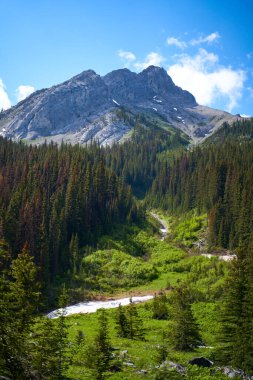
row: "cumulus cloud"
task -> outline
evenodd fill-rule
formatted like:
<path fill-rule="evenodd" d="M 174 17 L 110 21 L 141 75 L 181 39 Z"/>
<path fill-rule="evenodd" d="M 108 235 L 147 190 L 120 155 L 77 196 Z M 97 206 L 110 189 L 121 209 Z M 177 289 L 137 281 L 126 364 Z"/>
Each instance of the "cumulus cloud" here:
<path fill-rule="evenodd" d="M 161 55 L 160 54 L 155 52 L 152 52 L 148 54 L 143 62 L 136 62 L 134 65 L 134 67 L 138 70 L 143 70 L 149 66 L 152 65 L 156 66 L 160 66 L 165 60 L 165 58 Z"/>
<path fill-rule="evenodd" d="M 20 85 L 16 90 L 16 97 L 18 102 L 23 100 L 30 95 L 35 91 L 35 88 L 33 86 L 27 85 Z"/>
<path fill-rule="evenodd" d="M 135 54 L 129 51 L 125 51 L 121 49 L 119 50 L 118 51 L 118 55 L 124 63 L 127 66 L 132 63 L 132 62 L 136 60 L 136 58 Z"/>
<path fill-rule="evenodd" d="M 1 78 L 0 80 L 0 110 L 3 109 L 7 109 L 11 107 L 11 102 L 6 91 L 6 88 Z"/>
<path fill-rule="evenodd" d="M 206 43 L 210 44 L 220 38 L 220 34 L 218 32 L 214 32 L 206 36 L 202 36 L 196 39 L 191 40 L 190 44 L 194 46 L 197 45 L 201 44 Z"/>
<path fill-rule="evenodd" d="M 167 44 L 170 45 L 175 46 L 181 49 L 183 49 L 187 47 L 187 43 L 186 42 L 174 37 L 168 37 L 167 40 Z"/>
<path fill-rule="evenodd" d="M 226 107 L 229 112 L 231 112 L 238 102 L 242 95 L 243 86 L 246 78 L 244 70 L 235 70 L 230 67 L 226 67 L 219 65 L 218 61 L 219 59 L 217 55 L 206 51 L 205 49 L 199 49 L 198 53 L 194 56 L 184 55 L 177 56 L 178 61 L 169 67 L 168 73 L 177 85 L 191 92 L 195 96 L 198 103 L 204 105 L 212 105 L 219 99 L 223 99 L 226 103 Z"/>
<path fill-rule="evenodd" d="M 251 87 L 247 87 L 247 89 L 249 92 L 251 97 L 253 97 L 253 88 Z"/>

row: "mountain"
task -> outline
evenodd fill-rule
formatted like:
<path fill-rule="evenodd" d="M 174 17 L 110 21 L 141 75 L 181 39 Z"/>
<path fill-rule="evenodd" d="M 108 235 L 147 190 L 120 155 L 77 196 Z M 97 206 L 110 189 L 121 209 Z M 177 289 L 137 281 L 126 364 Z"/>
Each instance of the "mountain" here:
<path fill-rule="evenodd" d="M 37 91 L 13 107 L 0 113 L 0 134 L 5 137 L 11 138 L 16 140 L 21 139 L 32 140 L 38 143 L 45 140 L 62 141 L 85 144 L 93 139 L 97 140 L 103 145 L 110 144 L 116 141 L 120 141 L 130 135 L 134 125 L 138 120 L 144 124 L 147 119 L 152 122 L 171 125 L 183 131 L 195 141 L 201 140 L 218 128 L 226 121 L 230 123 L 239 118 L 226 112 L 198 105 L 193 95 L 175 85 L 170 77 L 163 68 L 151 66 L 137 74 L 127 69 L 116 70 L 102 77 L 91 70 L 85 71 L 61 84 Z"/>

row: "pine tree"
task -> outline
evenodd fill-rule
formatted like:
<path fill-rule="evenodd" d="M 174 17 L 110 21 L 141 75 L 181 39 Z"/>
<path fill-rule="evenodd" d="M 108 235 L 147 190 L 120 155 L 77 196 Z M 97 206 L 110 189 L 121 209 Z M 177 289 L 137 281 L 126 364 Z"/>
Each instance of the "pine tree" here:
<path fill-rule="evenodd" d="M 109 370 L 112 357 L 111 353 L 112 351 L 111 344 L 109 339 L 108 328 L 108 322 L 106 314 L 104 309 L 100 309 L 98 318 L 99 320 L 99 324 L 98 331 L 92 344 L 87 347 L 85 363 L 87 367 L 91 369 L 95 379 L 98 380 L 103 380 L 105 377 L 107 371 Z"/>
<path fill-rule="evenodd" d="M 144 340 L 145 334 L 145 329 L 144 329 L 142 320 L 138 313 L 137 308 L 131 298 L 130 300 L 130 304 L 126 307 L 128 326 L 128 338 L 131 339 L 137 339 Z"/>
<path fill-rule="evenodd" d="M 56 348 L 57 348 L 55 353 L 57 364 L 57 370 L 55 374 L 57 380 L 61 380 L 64 379 L 64 374 L 69 365 L 66 354 L 68 344 L 67 337 L 67 324 L 65 316 L 66 315 L 65 308 L 67 306 L 69 299 L 65 285 L 64 284 L 62 291 L 61 295 L 60 295 L 58 304 L 59 308 L 59 315 L 56 321 L 56 327 L 54 331 L 54 340 Z"/>
<path fill-rule="evenodd" d="M 28 251 L 28 246 L 26 243 L 21 252 L 16 259 L 12 262 L 10 270 L 11 275 L 13 279 L 10 286 L 11 295 L 14 301 L 13 305 L 15 310 L 19 314 L 19 318 L 20 330 L 25 330 L 26 326 L 28 326 L 28 329 L 32 318 L 38 310 L 40 298 L 40 286 L 37 280 L 38 272 L 33 259 L 30 255 Z"/>
<path fill-rule="evenodd" d="M 168 311 L 167 302 L 167 298 L 165 293 L 161 293 L 159 294 L 154 296 L 153 301 L 153 313 L 152 317 L 155 319 L 166 320 L 168 317 Z"/>
<path fill-rule="evenodd" d="M 241 243 L 237 251 L 237 259 L 233 261 L 229 276 L 226 282 L 223 307 L 221 313 L 221 321 L 222 327 L 219 339 L 221 346 L 218 353 L 223 363 L 232 365 L 243 369 L 250 372 L 253 372 L 253 322 L 253 261 L 253 234 L 251 234 L 249 245 Z"/>
<path fill-rule="evenodd" d="M 31 365 L 29 355 L 29 337 L 37 308 L 40 295 L 39 287 L 36 281 L 37 275 L 37 271 L 32 258 L 29 254 L 26 245 L 22 251 L 12 263 L 9 270 L 5 262 L 2 266 L 3 270 L 0 279 L 1 294 L 0 331 L 0 363 L 2 368 L 2 372 L 16 379 L 28 379 L 33 378 Z M 6 257 L 6 253 L 0 247 L 1 254 L 1 258 Z"/>
<path fill-rule="evenodd" d="M 172 295 L 173 319 L 173 325 L 171 333 L 171 341 L 175 349 L 182 351 L 185 351 L 194 349 L 200 341 L 200 336 L 198 327 L 193 316 L 191 308 L 191 304 L 190 291 L 186 285 L 182 285 L 179 287 L 175 288 Z"/>
<path fill-rule="evenodd" d="M 117 309 L 116 314 L 115 320 L 116 326 L 117 335 L 120 337 L 125 338 L 127 338 L 129 334 L 129 322 L 126 313 L 121 305 L 119 305 Z"/>
<path fill-rule="evenodd" d="M 73 275 L 76 275 L 78 271 L 79 250 L 79 242 L 78 235 L 76 234 L 74 235 L 72 235 L 72 236 L 69 247 L 70 261 L 71 270 Z"/>

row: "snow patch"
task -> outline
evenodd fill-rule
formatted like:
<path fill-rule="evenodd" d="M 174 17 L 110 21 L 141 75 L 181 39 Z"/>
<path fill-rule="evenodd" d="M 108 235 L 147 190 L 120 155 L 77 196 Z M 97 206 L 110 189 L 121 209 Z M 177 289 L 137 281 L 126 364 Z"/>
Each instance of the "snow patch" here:
<path fill-rule="evenodd" d="M 2 131 L 5 132 L 7 130 L 4 128 L 2 128 Z"/>
<path fill-rule="evenodd" d="M 243 118 L 251 118 L 252 116 L 244 114 L 239 115 Z"/>
<path fill-rule="evenodd" d="M 156 94 L 153 98 L 153 100 L 157 102 L 158 103 L 162 103 L 162 100 L 157 99 L 157 95 Z"/>
<path fill-rule="evenodd" d="M 176 111 L 177 111 L 177 108 L 176 107 L 172 108 Z"/>
<path fill-rule="evenodd" d="M 120 105 L 116 100 L 112 99 L 112 100 L 116 105 L 120 106 Z"/>
<path fill-rule="evenodd" d="M 182 117 L 178 116 L 177 117 L 178 119 L 182 119 Z"/>
<path fill-rule="evenodd" d="M 157 112 L 157 108 L 153 107 L 153 110 Z"/>
<path fill-rule="evenodd" d="M 130 304 L 130 298 L 121 298 L 123 299 L 104 301 L 94 301 L 82 302 L 75 305 L 69 306 L 63 309 L 58 309 L 53 311 L 48 314 L 47 315 L 48 318 L 53 319 L 57 318 L 61 315 L 68 316 L 73 314 L 86 313 L 93 313 L 102 308 L 105 309 L 115 308 L 119 306 L 119 305 L 126 306 Z M 153 297 L 152 295 L 148 295 L 146 296 L 132 297 L 132 302 L 137 303 L 144 302 L 152 299 Z"/>

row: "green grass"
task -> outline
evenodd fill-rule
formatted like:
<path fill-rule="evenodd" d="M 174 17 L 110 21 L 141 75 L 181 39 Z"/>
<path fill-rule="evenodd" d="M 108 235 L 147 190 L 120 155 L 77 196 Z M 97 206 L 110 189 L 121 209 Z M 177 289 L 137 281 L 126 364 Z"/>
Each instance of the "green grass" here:
<path fill-rule="evenodd" d="M 96 251 L 86 253 L 82 260 L 80 273 L 78 279 L 80 289 L 85 289 L 92 297 L 102 293 L 106 296 L 125 293 L 148 293 L 167 289 L 181 281 L 188 279 L 201 291 L 205 289 L 212 292 L 214 298 L 219 296 L 223 285 L 223 278 L 228 265 L 215 259 L 210 260 L 200 256 L 191 256 L 191 252 L 188 252 L 189 248 L 206 230 L 206 215 L 198 216 L 193 212 L 179 218 L 157 212 L 162 219 L 166 221 L 169 226 L 169 236 L 165 241 L 161 241 L 158 231 L 159 223 L 150 215 L 147 222 L 140 226 L 114 226 L 111 234 L 100 239 Z M 178 245 L 180 235 L 184 244 Z"/>
<path fill-rule="evenodd" d="M 121 372 L 108 374 L 108 378 L 113 379 L 139 379 L 143 376 L 137 372 L 144 369 L 149 372 L 145 376 L 146 379 L 153 379 L 155 367 L 159 364 L 157 360 L 157 347 L 164 343 L 163 337 L 164 333 L 168 333 L 171 320 L 156 320 L 152 318 L 152 301 L 137 306 L 140 315 L 143 321 L 146 332 L 144 341 L 119 338 L 117 337 L 115 327 L 115 318 L 116 310 L 112 309 L 106 311 L 109 323 L 109 334 L 112 346 L 117 349 L 113 352 L 121 357 L 122 362 L 132 362 L 135 367 L 131 368 L 123 364 Z M 217 319 L 216 310 L 217 307 L 215 303 L 208 303 L 198 302 L 193 304 L 192 308 L 195 316 L 200 326 L 201 333 L 206 346 L 215 347 L 215 338 L 218 332 L 219 324 Z M 69 326 L 69 339 L 73 345 L 78 331 L 81 330 L 85 335 L 85 342 L 84 347 L 90 343 L 95 336 L 98 328 L 98 313 L 92 314 L 78 315 L 67 318 Z M 168 342 L 169 350 L 167 359 L 186 366 L 189 360 L 194 357 L 199 356 L 212 357 L 214 348 L 199 348 L 190 352 L 178 352 L 173 349 L 170 343 Z M 79 352 L 78 357 L 74 357 L 73 363 L 69 369 L 68 374 L 71 379 L 93 379 L 89 373 L 86 377 L 87 370 L 82 364 L 82 353 Z M 122 358 L 120 352 L 127 350 L 127 354 Z M 200 370 L 195 375 L 189 378 L 195 379 Z M 169 335 L 166 340 L 169 342 Z M 76 363 L 79 359 L 79 365 Z"/>
<path fill-rule="evenodd" d="M 145 376 L 146 379 L 159 379 L 154 376 L 157 372 L 157 347 L 164 343 L 164 332 L 169 350 L 167 359 L 186 366 L 190 358 L 198 356 L 213 357 L 220 326 L 218 317 L 219 303 L 222 296 L 224 281 L 230 264 L 222 262 L 215 258 L 211 260 L 200 256 L 193 256 L 186 249 L 205 232 L 206 224 L 206 215 L 198 216 L 192 213 L 180 218 L 175 219 L 170 216 L 159 213 L 162 218 L 166 220 L 170 227 L 171 236 L 165 241 L 160 240 L 158 232 L 159 224 L 153 218 L 149 217 L 149 222 L 141 226 L 115 226 L 111 235 L 100 239 L 97 250 L 85 255 L 79 280 L 88 286 L 91 295 L 128 295 L 153 293 L 168 289 L 167 296 L 170 300 L 171 289 L 183 281 L 190 284 L 193 298 L 192 311 L 200 329 L 201 336 L 205 345 L 212 348 L 198 348 L 192 352 L 178 352 L 174 350 L 169 338 L 169 333 L 172 322 L 169 303 L 169 320 L 156 320 L 152 318 L 152 301 L 137 306 L 146 330 L 145 341 L 117 338 L 115 328 L 115 317 L 116 309 L 106 310 L 109 322 L 109 335 L 117 357 L 122 350 L 127 350 L 126 358 L 119 358 L 123 364 L 120 372 L 108 373 L 108 379 L 139 379 Z M 80 329 L 85 335 L 84 347 L 77 352 L 67 373 L 70 379 L 93 379 L 92 375 L 83 364 L 83 360 L 87 346 L 95 336 L 98 326 L 97 312 L 93 314 L 79 315 L 68 317 L 70 347 L 72 351 L 77 333 Z M 224 379 L 223 375 L 219 373 L 212 375 L 209 370 L 189 367 L 185 379 Z M 171 372 L 160 379 L 181 379 L 178 374 L 173 378 Z M 177 246 L 180 236 L 184 242 L 183 249 Z M 133 362 L 135 367 L 128 367 L 122 362 Z M 148 371 L 145 375 L 139 374 L 140 369 Z"/>
<path fill-rule="evenodd" d="M 198 215 L 195 211 L 191 211 L 191 212 L 181 215 L 173 220 L 171 227 L 171 239 L 176 243 L 180 243 L 188 248 L 192 247 L 193 243 L 199 239 L 200 235 L 204 233 L 207 227 L 207 214 Z"/>

